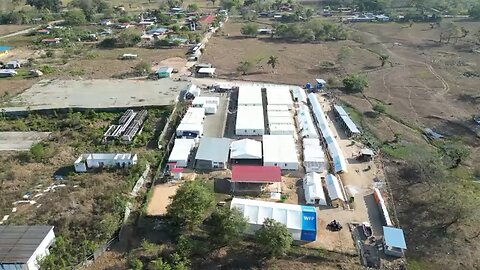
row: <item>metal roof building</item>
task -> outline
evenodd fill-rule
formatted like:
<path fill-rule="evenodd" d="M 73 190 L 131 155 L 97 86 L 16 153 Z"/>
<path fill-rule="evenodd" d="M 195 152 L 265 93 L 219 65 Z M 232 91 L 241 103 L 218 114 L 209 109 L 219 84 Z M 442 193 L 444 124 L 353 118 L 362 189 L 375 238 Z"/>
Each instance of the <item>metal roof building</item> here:
<path fill-rule="evenodd" d="M 334 113 L 337 119 L 341 120 L 341 125 L 346 129 L 346 133 L 348 136 L 352 136 L 360 134 L 360 130 L 358 129 L 356 125 L 351 119 L 349 115 L 344 109 L 343 107 L 338 105 L 334 105 Z"/>
<path fill-rule="evenodd" d="M 264 157 L 263 162 L 265 166 L 277 166 L 284 170 L 298 170 L 299 164 L 296 148 L 294 137 L 290 135 L 263 135 L 263 155 Z"/>
<path fill-rule="evenodd" d="M 250 106 L 242 105 L 237 108 L 237 113 L 235 129 L 235 135 L 249 136 L 262 135 L 265 133 L 265 127 L 263 111 L 263 106 L 253 106 L 255 105 Z"/>
<path fill-rule="evenodd" d="M 289 107 L 286 105 L 277 105 L 267 104 L 267 110 L 268 112 L 273 111 L 289 111 Z"/>
<path fill-rule="evenodd" d="M 196 154 L 195 161 L 195 168 L 200 169 L 225 169 L 228 161 L 231 139 L 225 138 L 220 138 L 204 137 L 200 139 L 199 147 Z"/>
<path fill-rule="evenodd" d="M 192 150 L 195 146 L 195 140 L 193 139 L 175 139 L 174 146 L 172 150 L 168 159 L 168 163 L 175 163 L 175 167 L 187 167 L 190 154 Z"/>
<path fill-rule="evenodd" d="M 306 104 L 307 102 L 307 95 L 304 89 L 303 89 L 300 87 L 296 86 L 291 89 L 292 90 L 293 100 L 296 102 Z"/>
<path fill-rule="evenodd" d="M 281 177 L 281 171 L 279 167 L 273 166 L 260 166 L 238 165 L 232 165 L 232 173 L 231 182 L 257 183 L 270 183 L 281 182 L 282 178 Z"/>
<path fill-rule="evenodd" d="M 270 218 L 285 225 L 290 233 L 292 234 L 294 240 L 309 241 L 315 241 L 316 237 L 316 211 L 314 207 L 310 206 L 306 206 L 289 204 L 268 202 L 256 200 L 233 198 L 231 203 L 231 207 L 240 210 L 243 215 L 248 221 L 248 226 L 245 233 L 249 234 L 253 234 L 262 227 L 266 218 Z"/>
<path fill-rule="evenodd" d="M 404 252 L 407 248 L 403 230 L 398 228 L 383 226 L 384 238 L 384 250 L 385 254 L 398 257 L 402 257 L 404 254 Z"/>
<path fill-rule="evenodd" d="M 332 200 L 332 204 L 336 205 L 337 207 L 341 205 L 342 205 L 343 202 L 346 202 L 345 198 L 342 191 L 339 180 L 333 175 L 332 174 L 328 174 L 325 178 L 327 190 L 330 198 Z"/>
<path fill-rule="evenodd" d="M 293 106 L 293 102 L 291 94 L 289 89 L 288 86 L 276 86 L 272 87 L 268 86 L 266 87 L 267 103 L 270 105 L 284 105 L 288 107 L 290 110 Z"/>
<path fill-rule="evenodd" d="M 241 140 L 235 141 L 231 143 L 230 147 L 231 151 L 230 156 L 231 159 L 262 159 L 262 144 L 261 142 L 249 139 L 243 139 Z"/>
<path fill-rule="evenodd" d="M 299 131 L 302 138 L 319 138 L 319 136 L 312 118 L 310 111 L 306 105 L 300 105 L 299 109 L 298 107 L 296 118 Z"/>
<path fill-rule="evenodd" d="M 303 180 L 303 187 L 305 196 L 305 200 L 307 204 L 316 204 L 326 206 L 327 204 L 326 199 L 321 180 L 320 174 L 313 172 L 311 172 L 306 174 Z"/>
<path fill-rule="evenodd" d="M 262 96 L 261 87 L 257 86 L 240 86 L 238 91 L 238 106 L 262 106 L 263 104 Z"/>
<path fill-rule="evenodd" d="M 37 260 L 49 254 L 48 248 L 53 244 L 55 237 L 53 229 L 55 227 L 44 225 L 22 226 L 6 225 L 8 226 L 0 226 L 0 269 L 11 270 L 35 270 L 40 269 Z"/>

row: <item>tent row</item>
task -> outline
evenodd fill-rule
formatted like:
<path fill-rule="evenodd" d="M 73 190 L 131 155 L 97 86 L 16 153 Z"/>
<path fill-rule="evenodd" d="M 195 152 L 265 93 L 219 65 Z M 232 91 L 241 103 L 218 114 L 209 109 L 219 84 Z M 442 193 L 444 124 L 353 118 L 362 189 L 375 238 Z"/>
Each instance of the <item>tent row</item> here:
<path fill-rule="evenodd" d="M 298 107 L 296 117 L 297 122 L 297 126 L 299 130 L 299 132 L 302 138 L 319 138 L 319 136 L 312 118 L 310 110 L 307 106 L 302 104 Z"/>
<path fill-rule="evenodd" d="M 305 138 L 302 140 L 303 146 L 303 164 L 307 173 L 311 172 L 315 172 L 320 173 L 325 171 L 327 166 L 327 161 L 322 147 L 319 139 L 311 138 Z"/>
<path fill-rule="evenodd" d="M 306 174 L 303 180 L 303 185 L 305 200 L 307 204 L 321 205 L 326 206 L 327 204 L 326 195 L 323 188 L 322 179 L 320 174 L 313 172 L 311 172 Z M 342 190 L 340 181 L 332 174 L 327 174 L 325 178 L 325 185 L 332 205 L 336 207 L 340 207 L 346 202 L 345 197 Z"/>
<path fill-rule="evenodd" d="M 342 106 L 338 105 L 334 105 L 334 114 L 336 118 L 340 121 L 340 123 L 345 130 L 346 133 L 349 137 L 358 135 L 360 134 L 360 130 L 358 129 L 356 125 L 351 119 L 349 115 L 344 109 Z"/>
<path fill-rule="evenodd" d="M 337 142 L 330 128 L 328 127 L 327 118 L 315 94 L 311 93 L 308 96 L 308 100 L 309 102 L 318 127 L 320 131 L 328 150 L 333 163 L 334 170 L 336 173 L 341 172 L 347 172 L 347 164 L 340 147 Z"/>

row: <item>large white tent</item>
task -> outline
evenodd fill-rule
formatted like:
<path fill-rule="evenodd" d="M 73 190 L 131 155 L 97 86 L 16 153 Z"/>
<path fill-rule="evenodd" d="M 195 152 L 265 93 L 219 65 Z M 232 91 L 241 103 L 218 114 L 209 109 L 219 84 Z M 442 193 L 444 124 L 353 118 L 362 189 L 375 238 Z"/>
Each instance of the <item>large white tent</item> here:
<path fill-rule="evenodd" d="M 335 203 L 335 201 L 342 202 L 346 202 L 345 198 L 343 194 L 341 186 L 339 181 L 335 176 L 331 174 L 327 174 L 326 178 L 325 178 L 327 190 L 330 198 L 332 201 L 332 203 Z"/>
<path fill-rule="evenodd" d="M 292 234 L 294 240 L 309 241 L 315 241 L 316 237 L 316 209 L 312 206 L 306 206 L 289 204 L 268 202 L 256 200 L 234 198 L 231 202 L 231 208 L 237 208 L 247 220 L 248 224 L 245 234 L 253 234 L 263 226 L 264 221 L 268 218 L 273 219 L 285 225 L 290 233 Z"/>
<path fill-rule="evenodd" d="M 297 116 L 296 114 L 297 121 L 297 125 L 301 135 L 304 138 L 319 138 L 319 136 L 312 118 L 311 115 L 310 111 L 306 105 L 300 105 L 297 111 Z"/>
<path fill-rule="evenodd" d="M 193 139 L 175 139 L 174 146 L 172 150 L 168 159 L 168 163 L 175 163 L 175 167 L 187 167 L 190 154 L 195 145 L 195 140 Z"/>
<path fill-rule="evenodd" d="M 290 135 L 263 135 L 263 146 L 264 166 L 277 166 L 284 170 L 298 170 L 299 164 L 294 137 Z"/>
<path fill-rule="evenodd" d="M 231 148 L 230 157 L 232 159 L 261 159 L 262 157 L 262 146 L 261 142 L 255 140 L 247 139 L 243 139 L 241 140 L 235 141 L 231 143 L 230 150 Z"/>
<path fill-rule="evenodd" d="M 238 98 L 238 106 L 260 106 L 260 108 L 263 104 L 262 96 L 261 87 L 257 86 L 241 86 L 239 87 Z"/>
<path fill-rule="evenodd" d="M 307 204 L 316 204 L 326 206 L 327 204 L 326 199 L 321 180 L 321 178 L 320 174 L 313 172 L 311 172 L 306 174 L 303 180 L 303 189 L 304 187 L 305 200 Z"/>
<path fill-rule="evenodd" d="M 235 134 L 238 135 L 248 136 L 261 135 L 265 134 L 265 126 L 263 112 L 263 106 L 239 106 L 237 110 L 236 124 L 235 129 Z"/>
<path fill-rule="evenodd" d="M 293 107 L 293 102 L 291 94 L 288 86 L 266 86 L 266 90 L 267 102 L 270 105 L 284 105 L 288 107 L 289 109 Z"/>

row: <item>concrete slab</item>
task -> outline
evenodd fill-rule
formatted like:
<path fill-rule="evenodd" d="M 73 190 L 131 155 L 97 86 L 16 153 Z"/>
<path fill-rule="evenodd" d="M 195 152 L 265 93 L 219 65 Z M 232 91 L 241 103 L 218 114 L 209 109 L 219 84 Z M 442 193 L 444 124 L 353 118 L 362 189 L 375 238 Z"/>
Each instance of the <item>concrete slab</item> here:
<path fill-rule="evenodd" d="M 29 150 L 32 145 L 37 143 L 45 139 L 49 136 L 50 132 L 0 132 L 0 151 L 25 151 Z"/>

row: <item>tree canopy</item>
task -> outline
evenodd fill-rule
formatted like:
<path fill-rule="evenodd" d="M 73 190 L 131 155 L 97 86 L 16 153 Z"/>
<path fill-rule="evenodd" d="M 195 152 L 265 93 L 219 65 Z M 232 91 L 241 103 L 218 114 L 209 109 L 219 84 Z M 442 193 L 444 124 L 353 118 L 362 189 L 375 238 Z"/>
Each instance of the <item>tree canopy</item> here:
<path fill-rule="evenodd" d="M 87 21 L 84 13 L 81 9 L 77 8 L 70 10 L 65 14 L 65 23 L 69 25 L 81 25 L 86 24 Z"/>
<path fill-rule="evenodd" d="M 239 210 L 235 208 L 232 209 L 225 207 L 221 208 L 218 208 L 213 212 L 208 221 L 208 230 L 210 238 L 212 242 L 218 245 L 230 245 L 234 244 L 238 242 L 245 229 L 248 223 Z"/>
<path fill-rule="evenodd" d="M 256 231 L 255 240 L 261 251 L 265 254 L 270 257 L 277 257 L 285 255 L 290 249 L 293 241 L 293 237 L 288 231 L 287 227 L 283 224 L 278 222 L 273 219 L 267 218 L 264 222 L 262 227 Z"/>
<path fill-rule="evenodd" d="M 61 4 L 61 0 L 27 0 L 26 3 L 27 4 L 36 8 L 40 10 L 43 9 L 47 9 L 51 11 L 58 12 L 60 11 Z"/>
<path fill-rule="evenodd" d="M 245 60 L 240 62 L 237 67 L 237 71 L 242 73 L 242 75 L 245 75 L 253 69 L 253 63 Z"/>
<path fill-rule="evenodd" d="M 343 79 L 344 89 L 345 87 L 346 92 L 353 93 L 362 92 L 366 86 L 367 88 L 368 86 L 368 80 L 366 76 L 361 74 L 351 74 Z"/>
<path fill-rule="evenodd" d="M 253 37 L 257 36 L 258 30 L 258 25 L 254 23 L 247 23 L 242 26 L 240 31 L 242 35 Z"/>
<path fill-rule="evenodd" d="M 204 183 L 198 179 L 194 181 L 187 181 L 182 184 L 172 198 L 172 202 L 167 208 L 167 214 L 171 219 L 173 225 L 182 228 L 192 227 L 199 224 L 203 221 L 206 212 L 214 203 L 214 196 L 212 191 L 208 189 Z"/>

